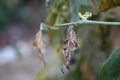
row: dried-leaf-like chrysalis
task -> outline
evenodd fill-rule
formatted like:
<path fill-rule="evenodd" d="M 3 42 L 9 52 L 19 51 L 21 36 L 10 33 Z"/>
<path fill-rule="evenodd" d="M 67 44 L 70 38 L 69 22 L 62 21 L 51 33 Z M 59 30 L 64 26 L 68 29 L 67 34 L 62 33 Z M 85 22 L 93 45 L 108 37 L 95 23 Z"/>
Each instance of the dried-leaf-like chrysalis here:
<path fill-rule="evenodd" d="M 64 69 L 65 67 L 69 70 L 70 70 L 69 66 L 71 57 L 71 53 L 79 47 L 78 43 L 76 41 L 76 35 L 73 29 L 73 26 L 69 26 L 68 31 L 67 38 L 64 42 L 63 45 L 63 51 L 64 61 L 63 68 L 61 70 L 62 73 L 64 73 Z"/>
<path fill-rule="evenodd" d="M 34 46 L 37 47 L 38 51 L 38 55 L 41 60 L 42 61 L 44 65 L 46 65 L 46 61 L 45 61 L 43 53 L 43 48 L 44 50 L 45 46 L 44 42 L 42 38 L 42 31 L 40 29 L 35 36 L 35 39 L 33 43 Z"/>

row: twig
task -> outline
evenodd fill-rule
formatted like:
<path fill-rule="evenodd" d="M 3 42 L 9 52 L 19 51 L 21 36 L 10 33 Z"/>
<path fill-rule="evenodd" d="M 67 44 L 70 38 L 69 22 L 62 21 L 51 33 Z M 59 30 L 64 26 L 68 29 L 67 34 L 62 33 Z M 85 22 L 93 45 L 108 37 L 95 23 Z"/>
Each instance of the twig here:
<path fill-rule="evenodd" d="M 74 25 L 87 24 L 97 24 L 110 25 L 120 25 L 120 22 L 110 22 L 98 21 L 86 20 L 77 20 L 79 21 L 68 23 L 60 24 L 56 24 L 53 26 L 63 26 Z"/>

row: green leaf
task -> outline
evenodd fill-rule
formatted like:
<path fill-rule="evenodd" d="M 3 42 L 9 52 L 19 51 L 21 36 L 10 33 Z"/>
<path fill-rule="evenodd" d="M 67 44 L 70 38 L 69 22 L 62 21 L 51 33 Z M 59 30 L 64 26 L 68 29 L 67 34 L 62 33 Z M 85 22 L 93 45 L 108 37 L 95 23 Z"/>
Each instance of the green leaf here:
<path fill-rule="evenodd" d="M 100 80 L 120 80 L 120 48 L 116 49 L 115 52 L 114 50 L 110 56 L 105 62 L 102 68 L 100 75 Z"/>
<path fill-rule="evenodd" d="M 117 6 L 120 6 L 120 0 L 102 0 L 99 7 L 98 12 L 99 13 L 104 12 L 108 10 Z"/>

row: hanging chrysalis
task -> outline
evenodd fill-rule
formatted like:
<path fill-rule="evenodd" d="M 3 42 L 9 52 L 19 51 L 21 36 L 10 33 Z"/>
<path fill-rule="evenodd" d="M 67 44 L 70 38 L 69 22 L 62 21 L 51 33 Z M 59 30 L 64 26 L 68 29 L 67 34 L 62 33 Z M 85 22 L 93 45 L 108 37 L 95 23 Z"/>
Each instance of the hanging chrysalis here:
<path fill-rule="evenodd" d="M 63 53 L 64 61 L 62 69 L 61 67 L 61 72 L 64 73 L 65 68 L 69 70 L 70 70 L 69 66 L 71 58 L 71 53 L 79 47 L 78 43 L 76 41 L 76 34 L 73 29 L 73 26 L 69 26 L 67 35 L 67 39 L 64 41 L 63 46 Z"/>
<path fill-rule="evenodd" d="M 43 53 L 44 53 L 45 44 L 42 38 L 42 29 L 40 25 L 40 30 L 36 33 L 34 43 L 33 41 L 33 45 L 38 49 L 38 55 L 40 59 L 43 63 L 45 65 L 46 65 L 46 61 L 45 61 Z"/>

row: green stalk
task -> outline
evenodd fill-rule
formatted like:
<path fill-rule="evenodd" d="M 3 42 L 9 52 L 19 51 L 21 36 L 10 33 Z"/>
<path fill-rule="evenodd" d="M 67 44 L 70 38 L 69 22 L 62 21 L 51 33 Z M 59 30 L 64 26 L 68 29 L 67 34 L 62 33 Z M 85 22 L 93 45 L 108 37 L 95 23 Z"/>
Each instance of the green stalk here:
<path fill-rule="evenodd" d="M 87 24 L 96 24 L 109 25 L 120 25 L 120 22 L 110 22 L 98 21 L 86 20 L 77 20 L 79 21 L 68 23 L 60 24 L 56 24 L 53 26 L 65 26 L 74 25 Z"/>

